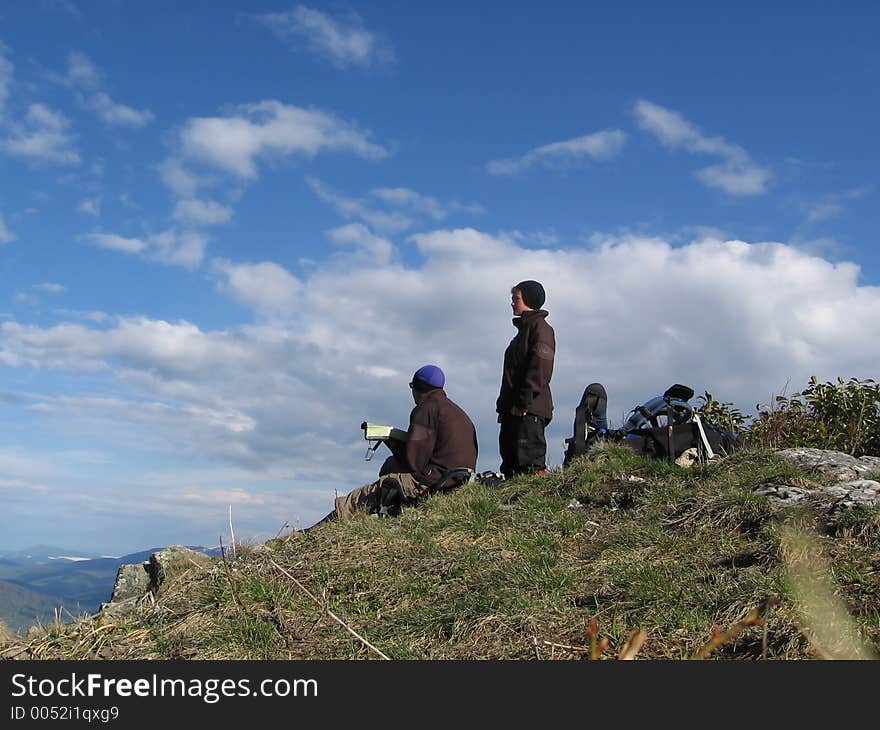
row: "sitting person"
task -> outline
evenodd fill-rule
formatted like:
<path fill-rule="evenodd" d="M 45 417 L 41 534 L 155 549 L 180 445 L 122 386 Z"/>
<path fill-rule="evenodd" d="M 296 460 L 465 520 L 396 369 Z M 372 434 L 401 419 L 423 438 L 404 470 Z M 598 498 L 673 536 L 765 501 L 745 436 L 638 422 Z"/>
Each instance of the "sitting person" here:
<path fill-rule="evenodd" d="M 473 472 L 476 466 L 478 448 L 475 428 L 469 416 L 456 404 L 448 398 L 444 390 L 445 376 L 442 370 L 434 365 L 425 365 L 416 371 L 409 385 L 416 405 L 411 412 L 406 441 L 391 447 L 393 454 L 385 462 L 379 472 L 379 479 L 336 499 L 335 509 L 317 524 L 337 518 L 346 518 L 360 509 L 378 513 L 383 506 L 383 496 L 397 492 L 404 503 L 412 504 L 443 485 L 444 476 L 453 469 L 465 468 Z"/>

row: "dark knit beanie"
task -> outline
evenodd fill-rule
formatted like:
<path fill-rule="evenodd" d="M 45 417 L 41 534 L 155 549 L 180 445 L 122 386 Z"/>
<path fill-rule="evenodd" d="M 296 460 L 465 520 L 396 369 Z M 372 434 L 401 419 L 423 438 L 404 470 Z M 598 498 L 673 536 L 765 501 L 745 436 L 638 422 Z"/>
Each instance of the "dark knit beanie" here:
<path fill-rule="evenodd" d="M 525 280 L 512 287 L 520 292 L 524 303 L 530 308 L 534 310 L 540 309 L 544 303 L 546 297 L 544 288 L 539 282 L 532 280 Z"/>

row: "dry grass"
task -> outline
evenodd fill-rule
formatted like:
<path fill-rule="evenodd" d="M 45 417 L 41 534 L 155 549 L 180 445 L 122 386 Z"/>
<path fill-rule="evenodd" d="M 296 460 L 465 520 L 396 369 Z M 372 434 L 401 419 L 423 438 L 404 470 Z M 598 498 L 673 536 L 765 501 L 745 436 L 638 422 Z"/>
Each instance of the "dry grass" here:
<path fill-rule="evenodd" d="M 869 654 L 880 646 L 878 513 L 864 510 L 832 525 L 794 510 L 780 510 L 750 490 L 759 483 L 805 480 L 803 472 L 764 453 L 743 454 L 688 470 L 642 459 L 612 446 L 597 459 L 540 477 L 515 479 L 494 490 L 475 484 L 453 494 L 437 496 L 389 521 L 360 516 L 345 523 L 328 523 L 306 534 L 296 533 L 239 553 L 234 561 L 187 569 L 167 580 L 156 598 L 125 619 L 106 618 L 48 627 L 37 635 L 9 644 L 5 652 L 27 658 L 284 659 L 513 659 L 649 658 L 800 659 L 826 655 L 810 625 L 815 621 L 796 584 L 787 534 L 791 524 L 817 529 L 834 588 L 852 619 L 853 640 Z"/>

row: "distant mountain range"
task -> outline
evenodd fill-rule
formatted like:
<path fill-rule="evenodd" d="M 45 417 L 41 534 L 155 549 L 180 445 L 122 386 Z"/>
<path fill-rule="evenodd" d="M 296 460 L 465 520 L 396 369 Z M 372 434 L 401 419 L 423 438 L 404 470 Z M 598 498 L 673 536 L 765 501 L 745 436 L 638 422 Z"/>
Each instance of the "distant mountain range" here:
<path fill-rule="evenodd" d="M 119 566 L 144 562 L 154 553 L 165 548 L 157 547 L 117 557 L 101 556 L 91 553 L 46 545 L 36 545 L 23 550 L 0 550 L 0 619 L 12 632 L 25 633 L 30 626 L 54 622 L 57 613 L 64 622 L 86 613 L 95 613 L 102 602 L 109 601 Z M 196 546 L 187 546 L 195 550 L 214 555 L 219 553 L 219 549 Z"/>

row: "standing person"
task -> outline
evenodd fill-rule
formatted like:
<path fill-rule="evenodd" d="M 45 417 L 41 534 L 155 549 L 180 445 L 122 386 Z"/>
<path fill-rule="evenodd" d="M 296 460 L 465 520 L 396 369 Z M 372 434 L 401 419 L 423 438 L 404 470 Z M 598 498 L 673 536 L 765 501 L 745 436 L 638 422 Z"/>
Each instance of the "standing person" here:
<path fill-rule="evenodd" d="M 444 488 L 444 476 L 456 469 L 475 470 L 478 453 L 478 447 L 475 427 L 466 412 L 449 398 L 444 390 L 445 375 L 438 366 L 429 364 L 418 369 L 409 384 L 415 404 L 411 412 L 406 441 L 401 443 L 399 450 L 386 460 L 380 471 L 378 480 L 336 499 L 335 509 L 317 524 L 337 518 L 346 518 L 359 511 L 377 512 L 383 505 L 383 500 L 397 493 L 404 504 L 414 504 L 432 492 Z"/>
<path fill-rule="evenodd" d="M 502 463 L 500 468 L 505 477 L 526 473 L 544 473 L 546 469 L 546 451 L 545 428 L 552 418 L 553 406 L 550 386 L 555 354 L 555 332 L 546 320 L 548 312 L 541 308 L 545 301 L 545 290 L 539 282 L 527 279 L 511 288 L 511 305 L 514 316 L 512 322 L 518 331 L 505 351 L 501 386 L 496 405 L 500 426 L 499 445 Z"/>

